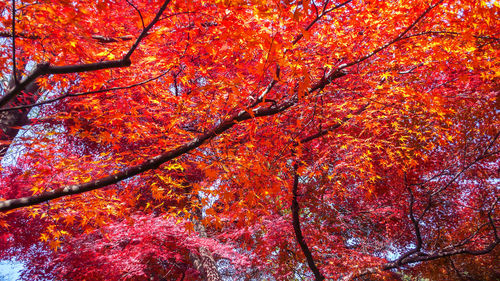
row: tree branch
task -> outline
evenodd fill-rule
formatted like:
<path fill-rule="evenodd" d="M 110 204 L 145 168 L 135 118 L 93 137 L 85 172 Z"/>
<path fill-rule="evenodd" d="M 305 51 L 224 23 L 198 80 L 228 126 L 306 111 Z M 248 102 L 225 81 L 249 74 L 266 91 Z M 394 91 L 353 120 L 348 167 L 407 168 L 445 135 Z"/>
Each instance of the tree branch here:
<path fill-rule="evenodd" d="M 406 29 L 395 38 L 368 54 L 350 63 L 344 64 L 339 67 L 336 71 L 341 71 L 341 70 L 359 63 L 364 61 L 370 58 L 395 43 L 403 39 L 406 39 L 405 35 L 419 23 L 432 9 L 439 5 L 443 2 L 443 0 L 439 0 L 436 4 L 429 6 L 420 16 L 415 19 L 413 23 L 409 25 Z"/>
<path fill-rule="evenodd" d="M 414 205 L 415 201 L 412 189 L 411 188 L 407 183 L 406 173 L 405 172 L 404 180 L 409 193 L 409 213 L 410 219 L 414 227 L 415 233 L 415 237 L 416 243 L 415 248 L 407 252 L 401 256 L 398 260 L 399 264 L 400 263 L 408 257 L 412 255 L 421 251 L 422 245 L 423 244 L 421 235 L 419 221 L 420 223 L 420 218 L 418 219 L 415 218 L 414 209 Z"/>
<path fill-rule="evenodd" d="M 123 41 L 128 41 L 134 38 L 130 35 L 119 36 L 117 37 L 110 37 L 99 35 L 92 35 L 91 38 L 96 40 L 101 43 L 113 43 Z"/>
<path fill-rule="evenodd" d="M 298 188 L 299 176 L 297 171 L 298 169 L 298 163 L 293 164 L 293 169 L 294 179 L 292 189 L 292 202 L 291 207 L 293 222 L 293 227 L 296 239 L 300 247 L 306 258 L 307 263 L 309 267 L 315 276 L 315 280 L 320 281 L 324 280 L 325 278 L 321 273 L 315 264 L 314 259 L 310 250 L 304 238 L 301 230 L 299 213 L 300 209 L 297 198 L 298 196 Z"/>
<path fill-rule="evenodd" d="M 496 246 L 500 243 L 500 239 L 496 239 L 488 245 L 483 249 L 479 250 L 463 249 L 456 249 L 447 251 L 443 251 L 431 253 L 428 254 L 419 252 L 414 254 L 413 256 L 404 260 L 400 260 L 401 258 L 393 262 L 390 262 L 377 267 L 367 268 L 350 274 L 342 279 L 344 281 L 350 280 L 371 274 L 379 273 L 381 270 L 385 271 L 401 267 L 401 266 L 421 262 L 434 260 L 446 257 L 449 257 L 457 255 L 470 255 L 474 256 L 487 254 L 494 250 Z"/>
<path fill-rule="evenodd" d="M 99 70 L 122 67 L 131 66 L 131 60 L 121 60 L 105 61 L 96 63 L 84 64 L 61 66 L 52 66 L 48 63 L 43 63 L 37 65 L 32 73 L 27 76 L 20 82 L 12 88 L 7 91 L 5 95 L 0 98 L 0 108 L 6 104 L 13 98 L 22 92 L 29 84 L 33 82 L 39 77 L 44 75 L 57 74 L 63 74 L 85 72 Z"/>
<path fill-rule="evenodd" d="M 128 52 L 123 58 L 123 60 L 130 60 L 130 58 L 133 53 L 137 48 L 144 37 L 146 37 L 149 31 L 160 19 L 161 16 L 170 2 L 172 0 L 166 0 L 160 8 L 159 10 L 153 19 L 143 30 L 135 42 L 131 47 Z"/>
<path fill-rule="evenodd" d="M 497 197 L 491 207 L 488 213 L 488 219 L 489 223 L 491 226 L 493 230 L 494 234 L 496 240 L 500 240 L 500 237 L 497 230 L 496 226 L 492 217 L 493 209 L 494 211 L 495 207 L 499 200 L 499 197 Z"/>
<path fill-rule="evenodd" d="M 12 73 L 13 77 L 14 85 L 18 84 L 17 72 L 16 59 L 16 54 L 15 35 L 15 29 L 16 15 L 16 11 L 15 0 L 12 0 L 12 37 L 11 35 L 12 43 Z"/>
<path fill-rule="evenodd" d="M 36 35 L 30 35 L 23 32 L 11 33 L 13 32 L 4 31 L 0 31 L 0 38 L 10 38 L 13 36 L 17 38 L 32 39 L 40 39 L 40 37 Z"/>
<path fill-rule="evenodd" d="M 293 170 L 294 179 L 292 189 L 292 202 L 291 206 L 292 216 L 292 223 L 296 239 L 300 247 L 306 258 L 306 262 L 313 273 L 316 280 L 324 280 L 325 278 L 321 273 L 317 267 L 311 252 L 304 238 L 301 230 L 300 219 L 300 208 L 298 202 L 298 188 L 299 176 L 297 171 L 298 169 L 298 163 L 294 163 Z M 344 117 L 341 122 L 340 122 L 321 130 L 318 132 L 309 136 L 305 137 L 294 143 L 294 147 L 298 146 L 299 144 L 308 142 L 323 136 L 329 132 L 340 127 L 344 123 L 352 118 Z M 352 114 L 358 115 L 364 111 L 367 108 L 368 104 L 366 104 Z M 295 149 L 292 149 L 292 155 L 295 155 Z"/>
<path fill-rule="evenodd" d="M 344 6 L 353 1 L 354 0 L 348 0 L 335 6 L 329 9 L 326 9 L 326 5 L 328 4 L 328 1 L 326 2 L 322 12 L 318 15 L 315 18 L 304 30 L 305 31 L 309 31 L 317 21 L 318 21 L 324 16 L 330 12 L 334 10 L 338 9 Z M 292 41 L 292 45 L 294 45 L 304 36 L 303 33 L 301 33 Z"/>
<path fill-rule="evenodd" d="M 283 111 L 295 104 L 295 99 L 282 104 L 279 106 L 261 107 L 251 110 L 242 110 L 228 118 L 219 122 L 219 124 L 206 133 L 186 143 L 155 157 L 145 161 L 141 164 L 127 168 L 117 173 L 89 182 L 67 186 L 37 195 L 2 201 L 0 203 L 0 211 L 6 211 L 37 204 L 58 198 L 90 191 L 114 184 L 149 170 L 156 169 L 162 164 L 178 157 L 200 146 L 208 140 L 228 130 L 238 123 L 256 117 L 260 117 L 273 115 Z"/>
<path fill-rule="evenodd" d="M 32 72 L 16 85 L 15 82 L 12 88 L 7 90 L 5 94 L 0 98 L 0 107 L 2 107 L 6 104 L 23 90 L 31 83 L 35 81 L 37 77 L 44 75 L 49 66 L 48 62 L 43 64 L 38 64 Z"/>
<path fill-rule="evenodd" d="M 92 35 L 91 38 L 96 40 L 100 43 L 112 43 L 124 41 L 128 41 L 134 38 L 133 37 L 132 35 L 126 35 L 114 37 L 110 37 L 96 34 L 97 35 Z M 17 32 L 14 34 L 12 32 L 4 31 L 0 31 L 0 38 L 11 38 L 13 35 L 17 38 L 27 39 L 38 40 L 36 39 L 41 39 L 41 37 L 37 35 L 32 35 L 22 32 Z"/>
<path fill-rule="evenodd" d="M 170 69 L 165 72 L 155 77 L 133 84 L 125 86 L 108 88 L 104 89 L 97 90 L 85 92 L 72 93 L 68 93 L 58 97 L 31 104 L 25 105 L 6 108 L 0 109 L 0 112 L 11 111 L 22 109 L 32 108 L 33 107 L 51 103 L 57 101 L 70 97 L 75 97 L 93 94 L 106 92 L 119 90 L 128 89 L 143 85 L 150 82 L 158 79 L 164 76 L 171 71 Z"/>
<path fill-rule="evenodd" d="M 145 26 L 144 19 L 140 10 L 131 2 L 129 1 L 131 0 L 126 0 L 127 3 L 135 10 L 136 10 L 140 18 L 143 29 L 145 29 Z"/>

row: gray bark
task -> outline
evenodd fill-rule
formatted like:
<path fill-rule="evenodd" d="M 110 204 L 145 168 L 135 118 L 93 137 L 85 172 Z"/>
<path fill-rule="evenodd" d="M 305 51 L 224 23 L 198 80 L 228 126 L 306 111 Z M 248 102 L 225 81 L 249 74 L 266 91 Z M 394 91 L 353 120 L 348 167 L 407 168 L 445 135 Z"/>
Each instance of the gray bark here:
<path fill-rule="evenodd" d="M 202 275 L 206 281 L 222 281 L 222 279 L 217 268 L 216 262 L 213 256 L 209 250 L 204 247 L 200 247 L 197 255 L 191 255 L 191 258 L 195 267 Z M 202 217 L 201 210 L 198 210 L 195 215 L 197 217 L 192 220 L 194 224 L 194 230 L 202 237 L 207 237 L 206 229 L 201 222 Z"/>
<path fill-rule="evenodd" d="M 0 161 L 3 159 L 11 143 L 17 135 L 19 131 L 19 127 L 29 124 L 28 114 L 31 108 L 25 108 L 16 110 L 0 112 Z M 39 98 L 41 93 L 39 85 L 35 81 L 29 83 L 24 90 L 22 95 L 14 96 L 10 97 L 2 107 L 0 107 L 2 109 L 28 105 L 35 103 Z M 8 89 L 6 89 L 6 93 L 15 86 L 13 77 L 12 76 L 8 84 Z"/>

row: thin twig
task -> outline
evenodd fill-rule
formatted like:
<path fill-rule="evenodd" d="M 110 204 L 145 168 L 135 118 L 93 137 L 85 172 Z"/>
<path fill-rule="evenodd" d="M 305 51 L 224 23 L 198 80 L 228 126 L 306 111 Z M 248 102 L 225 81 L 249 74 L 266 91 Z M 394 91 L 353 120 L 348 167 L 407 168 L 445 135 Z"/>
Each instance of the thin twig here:
<path fill-rule="evenodd" d="M 336 71 L 339 71 L 364 61 L 370 58 L 395 43 L 407 37 L 403 37 L 420 22 L 431 10 L 443 2 L 443 0 L 439 0 L 436 4 L 430 6 L 416 19 L 401 33 L 395 38 L 368 54 L 350 63 L 344 64 L 339 67 Z"/>
<path fill-rule="evenodd" d="M 141 20 L 142 25 L 143 29 L 145 29 L 145 25 L 143 17 L 141 12 L 130 0 L 126 0 L 126 1 L 131 7 L 137 11 Z"/>
<path fill-rule="evenodd" d="M 128 89 L 139 86 L 143 85 L 150 82 L 158 79 L 166 75 L 172 69 L 170 69 L 165 72 L 155 77 L 127 86 L 115 87 L 97 90 L 85 92 L 72 93 L 68 93 L 58 97 L 51 99 L 32 104 L 1 109 L 0 108 L 0 112 L 17 110 L 22 109 L 30 108 L 51 103 L 57 101 L 70 97 L 75 97 L 93 94 L 106 92 L 119 90 Z"/>
<path fill-rule="evenodd" d="M 148 33 L 152 28 L 160 19 L 161 16 L 166 9 L 167 5 L 172 1 L 170 0 L 166 0 L 162 5 L 153 19 L 143 30 L 136 40 L 127 53 L 123 58 L 123 60 L 130 60 L 131 55 L 132 55 L 139 45 L 143 38 L 147 36 Z"/>
<path fill-rule="evenodd" d="M 12 37 L 11 35 L 12 41 L 12 64 L 13 64 L 12 68 L 12 72 L 14 83 L 17 87 L 18 83 L 17 74 L 16 57 L 15 32 L 16 13 L 15 0 L 12 0 Z"/>
<path fill-rule="evenodd" d="M 340 8 L 344 6 L 353 1 L 354 0 L 348 0 L 335 6 L 325 11 L 326 5 L 320 15 L 317 15 L 313 21 L 303 30 L 306 31 L 306 32 L 310 30 L 316 22 L 320 20 L 321 18 L 327 14 L 332 11 Z M 300 39 L 304 37 L 304 35 L 305 34 L 301 33 L 292 41 L 292 45 L 295 45 Z"/>

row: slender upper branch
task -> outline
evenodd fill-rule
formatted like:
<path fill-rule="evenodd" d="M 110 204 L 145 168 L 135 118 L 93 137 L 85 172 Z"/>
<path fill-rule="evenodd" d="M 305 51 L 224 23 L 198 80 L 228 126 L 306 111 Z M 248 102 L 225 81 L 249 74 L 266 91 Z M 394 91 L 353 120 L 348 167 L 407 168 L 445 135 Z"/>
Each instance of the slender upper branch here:
<path fill-rule="evenodd" d="M 131 56 L 137 48 L 142 40 L 146 37 L 148 33 L 152 28 L 160 19 L 161 16 L 165 10 L 167 6 L 171 1 L 172 0 L 166 0 L 160 8 L 159 10 L 153 19 L 143 30 L 139 36 L 136 40 L 136 41 L 131 47 L 128 52 L 123 58 L 123 60 L 129 60 Z"/>
<path fill-rule="evenodd" d="M 171 71 L 170 69 L 155 77 L 133 84 L 125 86 L 108 88 L 97 90 L 84 92 L 72 93 L 67 93 L 61 96 L 54 98 L 31 104 L 25 105 L 6 108 L 0 109 L 0 112 L 31 108 L 33 107 L 51 103 L 70 97 L 75 97 L 88 95 L 93 94 L 106 92 L 119 90 L 128 89 L 143 85 L 160 78 L 164 76 Z"/>
<path fill-rule="evenodd" d="M 143 29 L 145 29 L 145 24 L 144 19 L 141 12 L 130 0 L 126 0 L 127 3 L 135 10 L 136 10 L 140 18 Z"/>
<path fill-rule="evenodd" d="M 16 59 L 16 48 L 15 41 L 16 35 L 15 37 L 16 31 L 15 33 L 16 15 L 16 4 L 15 0 L 12 0 L 12 37 L 11 35 L 12 43 L 12 73 L 13 77 L 14 85 L 18 84 L 17 72 Z"/>
<path fill-rule="evenodd" d="M 439 0 L 436 4 L 430 6 L 418 17 L 402 32 L 396 37 L 392 40 L 381 46 L 370 53 L 352 62 L 345 64 L 341 65 L 337 71 L 339 71 L 345 68 L 355 65 L 368 59 L 387 48 L 393 44 L 401 40 L 406 38 L 405 35 L 412 29 L 434 8 L 439 5 L 443 2 L 443 0 Z"/>
<path fill-rule="evenodd" d="M 322 12 L 316 16 L 312 22 L 303 30 L 308 31 L 314 26 L 314 24 L 318 21 L 324 16 L 330 12 L 334 10 L 338 9 L 344 6 L 353 1 L 354 0 L 348 0 L 346 1 L 336 5 L 335 6 L 328 9 L 326 9 L 326 5 L 328 4 L 328 1 L 326 2 Z M 304 37 L 304 35 L 305 34 L 301 33 L 292 41 L 292 45 L 295 45 L 300 39 Z"/>

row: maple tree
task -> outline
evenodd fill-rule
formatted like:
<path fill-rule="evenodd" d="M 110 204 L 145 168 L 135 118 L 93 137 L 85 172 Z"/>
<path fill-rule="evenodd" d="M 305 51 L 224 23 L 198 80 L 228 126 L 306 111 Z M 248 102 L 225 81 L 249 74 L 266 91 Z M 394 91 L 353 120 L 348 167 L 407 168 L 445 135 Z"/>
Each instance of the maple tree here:
<path fill-rule="evenodd" d="M 495 1 L 447 0 L 370 1 L 366 0 L 280 1 L 58 0 L 16 0 L 0 2 L 0 72 L 3 78 L 0 106 L 0 155 L 3 159 L 0 186 L 0 254 L 6 259 L 16 258 L 26 264 L 22 277 L 28 280 L 302 280 L 394 280 L 426 278 L 433 280 L 497 280 L 500 274 L 495 266 L 500 240 L 498 225 L 500 70 L 499 3 Z"/>

